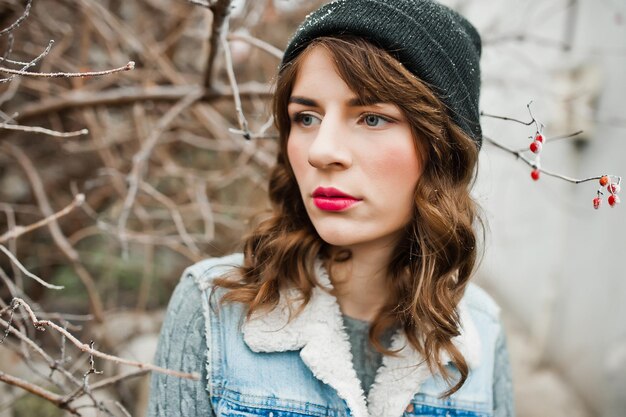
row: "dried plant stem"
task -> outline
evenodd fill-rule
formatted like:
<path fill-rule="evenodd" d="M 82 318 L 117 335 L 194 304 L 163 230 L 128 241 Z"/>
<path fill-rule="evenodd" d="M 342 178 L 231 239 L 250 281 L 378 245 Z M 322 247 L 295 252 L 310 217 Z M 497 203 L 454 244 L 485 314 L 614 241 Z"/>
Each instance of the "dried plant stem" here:
<path fill-rule="evenodd" d="M 132 417 L 130 413 L 128 411 L 119 401 L 115 401 L 114 403 L 122 413 L 123 413 L 124 417 Z"/>
<path fill-rule="evenodd" d="M 524 125 L 529 126 L 534 123 L 534 120 L 528 121 L 530 122 L 525 122 L 521 120 L 514 118 L 509 117 L 490 114 L 485 112 L 481 111 L 480 116 L 492 118 L 501 120 L 506 121 L 511 121 Z"/>
<path fill-rule="evenodd" d="M 227 22 L 230 5 L 232 0 L 218 0 L 214 3 L 208 5 L 212 13 L 212 26 L 210 42 L 210 49 L 204 76 L 204 87 L 209 90 L 212 88 L 214 67 L 219 44 L 223 33 L 228 31 L 224 26 Z"/>
<path fill-rule="evenodd" d="M 32 5 L 32 0 L 28 0 L 24 10 L 23 12 L 18 19 L 9 26 L 6 28 L 2 30 L 0 30 L 0 36 L 5 35 L 3 34 L 9 33 L 16 29 L 28 16 Z"/>
<path fill-rule="evenodd" d="M 483 139 L 484 139 L 493 145 L 513 155 L 531 167 L 538 170 L 546 175 L 561 179 L 575 184 L 598 180 L 603 176 L 601 175 L 587 178 L 579 179 L 574 178 L 560 174 L 544 169 L 540 167 L 533 161 L 529 159 L 522 153 L 527 150 L 521 151 L 517 151 L 507 147 L 506 146 L 491 138 L 483 135 Z"/>
<path fill-rule="evenodd" d="M 195 243 L 187 231 L 182 217 L 176 204 L 172 200 L 149 184 L 141 180 L 141 189 L 167 208 L 172 218 L 176 228 L 183 241 L 189 249 L 197 255 L 200 255 L 200 250 Z"/>
<path fill-rule="evenodd" d="M 22 379 L 5 373 L 0 370 L 0 381 L 20 388 L 28 392 L 46 400 L 67 411 L 75 415 L 80 415 L 77 410 L 64 402 L 64 397 L 47 390 L 37 385 L 31 383 Z"/>
<path fill-rule="evenodd" d="M 148 138 L 144 141 L 140 150 L 133 158 L 133 166 L 128 178 L 129 187 L 119 219 L 118 224 L 118 231 L 122 244 L 126 245 L 126 226 L 130 212 L 134 203 L 146 165 L 152 151 L 156 145 L 163 132 L 174 120 L 178 115 L 194 103 L 201 97 L 201 93 L 196 91 L 192 91 L 171 108 L 159 121 Z"/>
<path fill-rule="evenodd" d="M 94 280 L 89 273 L 82 265 L 78 254 L 64 236 L 58 223 L 54 217 L 54 213 L 44 189 L 42 181 L 32 162 L 22 150 L 15 146 L 9 143 L 4 143 L 3 147 L 9 151 L 16 159 L 27 175 L 41 211 L 47 217 L 51 217 L 51 221 L 47 223 L 49 229 L 55 243 L 71 263 L 74 269 L 81 280 L 87 291 L 92 311 L 97 322 L 102 322 L 104 319 L 104 312 L 102 302 L 96 288 Z"/>
<path fill-rule="evenodd" d="M 553 142 L 560 140 L 573 138 L 583 133 L 583 132 L 584 131 L 580 130 L 570 134 L 556 136 L 552 137 L 548 137 L 544 139 L 544 143 Z M 525 152 L 529 150 L 528 146 L 523 148 L 517 149 L 516 152 Z"/>
<path fill-rule="evenodd" d="M 243 137 L 247 140 L 251 140 L 251 133 L 248 127 L 248 123 L 243 113 L 241 98 L 239 93 L 239 89 L 233 67 L 232 56 L 231 57 L 230 47 L 227 39 L 228 25 L 228 19 L 224 23 L 223 32 L 221 37 L 221 41 L 223 46 L 226 63 L 226 68 L 234 99 L 236 112 L 240 128 L 243 133 Z"/>
<path fill-rule="evenodd" d="M 16 226 L 0 236 L 0 243 L 3 243 L 10 239 L 15 239 L 22 235 L 30 232 L 36 229 L 47 225 L 51 222 L 56 220 L 70 213 L 75 208 L 79 206 L 84 202 L 85 198 L 84 194 L 77 194 L 72 202 L 63 209 L 39 221 L 27 226 Z"/>
<path fill-rule="evenodd" d="M 21 83 L 21 79 L 19 78 L 18 78 L 14 80 L 16 81 L 11 82 L 8 87 L 0 96 L 0 106 L 1 106 L 8 101 L 12 99 L 15 95 Z"/>
<path fill-rule="evenodd" d="M 253 46 L 254 46 L 280 60 L 281 60 L 283 56 L 283 51 L 276 47 L 262 40 L 244 33 L 230 33 L 226 36 L 228 40 L 237 40 L 246 42 Z"/>
<path fill-rule="evenodd" d="M 43 286 L 47 288 L 52 289 L 59 290 L 64 288 L 63 286 L 59 286 L 48 283 L 34 274 L 27 270 L 13 254 L 4 246 L 0 244 L 0 251 L 4 253 L 20 270 L 23 273 L 30 278 L 36 281 Z"/>
<path fill-rule="evenodd" d="M 0 123 L 0 129 L 28 132 L 29 133 L 39 133 L 62 138 L 73 137 L 85 135 L 89 133 L 88 129 L 82 129 L 77 131 L 67 132 L 59 132 L 54 130 L 48 129 L 42 127 L 18 125 L 14 124 Z"/>
<path fill-rule="evenodd" d="M 219 90 L 215 87 L 212 91 L 204 90 L 200 85 L 176 85 L 174 86 L 137 87 L 122 87 L 99 92 L 83 91 L 72 91 L 58 97 L 46 99 L 25 106 L 19 110 L 15 120 L 22 121 L 74 108 L 80 108 L 88 106 L 120 105 L 144 101 L 178 101 L 194 91 L 203 92 L 202 101 L 213 101 L 217 99 L 225 99 L 232 98 L 234 92 L 225 90 Z M 270 90 L 266 84 L 251 82 L 239 85 L 239 93 L 241 97 L 254 97 L 269 98 L 271 94 Z"/>
<path fill-rule="evenodd" d="M 69 381 L 77 385 L 82 385 L 80 381 L 69 372 L 62 367 L 58 367 L 54 359 L 49 355 L 39 346 L 22 332 L 19 331 L 13 327 L 9 323 L 0 318 L 0 324 L 6 328 L 8 333 L 13 335 L 19 339 L 35 352 L 39 354 L 47 363 L 50 368 L 59 370 L 64 377 Z"/>
<path fill-rule="evenodd" d="M 19 305 L 26 310 L 31 321 L 35 328 L 42 330 L 46 327 L 50 327 L 66 337 L 69 341 L 82 351 L 88 354 L 102 359 L 120 364 L 132 366 L 147 371 L 153 371 L 181 378 L 199 380 L 199 375 L 181 372 L 160 367 L 152 364 L 129 360 L 101 352 L 95 349 L 88 344 L 83 343 L 62 327 L 48 320 L 39 320 L 30 307 L 25 301 L 19 298 L 14 298 L 13 302 Z"/>
<path fill-rule="evenodd" d="M 113 385 L 125 380 L 145 375 L 147 373 L 151 370 L 145 369 L 138 370 L 119 375 L 101 380 L 89 386 L 91 392 Z M 80 396 L 84 391 L 84 386 L 80 385 L 82 386 L 79 387 L 71 393 L 65 396 L 65 401 L 68 402 L 72 399 Z"/>
<path fill-rule="evenodd" d="M 121 67 L 108 70 L 88 72 L 81 72 L 73 73 L 65 72 L 47 73 L 31 72 L 22 70 L 18 70 L 0 67 L 0 72 L 3 73 L 14 75 L 49 78 L 71 78 L 90 77 L 108 75 L 119 72 L 133 70 L 136 64 L 130 60 L 127 64 Z"/>

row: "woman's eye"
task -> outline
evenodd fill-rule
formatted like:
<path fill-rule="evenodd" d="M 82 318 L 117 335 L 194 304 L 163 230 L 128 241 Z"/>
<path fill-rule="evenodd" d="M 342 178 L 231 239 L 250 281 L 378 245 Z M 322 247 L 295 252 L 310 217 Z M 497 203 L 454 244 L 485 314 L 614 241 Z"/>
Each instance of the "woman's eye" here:
<path fill-rule="evenodd" d="M 294 122 L 298 123 L 304 127 L 308 127 L 313 125 L 319 122 L 318 118 L 310 114 L 304 113 L 298 113 L 300 114 L 296 114 L 294 118 Z"/>
<path fill-rule="evenodd" d="M 362 119 L 365 124 L 370 127 L 380 127 L 384 125 L 385 124 L 390 122 L 390 120 L 386 118 L 379 115 L 373 114 L 365 114 Z"/>

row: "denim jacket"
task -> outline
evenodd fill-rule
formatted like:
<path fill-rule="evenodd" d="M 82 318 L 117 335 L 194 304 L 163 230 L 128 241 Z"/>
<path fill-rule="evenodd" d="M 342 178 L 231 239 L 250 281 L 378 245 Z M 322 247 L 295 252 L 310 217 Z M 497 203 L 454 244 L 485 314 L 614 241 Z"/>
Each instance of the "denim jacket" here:
<path fill-rule="evenodd" d="M 392 338 L 392 349 L 400 350 L 397 356 L 385 355 L 368 397 L 364 394 L 352 364 L 349 341 L 343 327 L 341 312 L 334 296 L 321 288 L 315 288 L 311 300 L 295 318 L 289 320 L 290 307 L 288 301 L 295 293 L 284 293 L 277 307 L 271 311 L 253 315 L 247 322 L 243 306 L 236 303 L 218 304 L 221 288 L 211 295 L 213 278 L 224 275 L 243 262 L 242 254 L 236 254 L 229 257 L 209 259 L 189 267 L 184 274 L 193 278 L 201 290 L 209 355 L 207 367 L 209 395 L 215 416 L 265 417 L 318 416 L 392 417 L 405 416 L 442 416 L 485 417 L 493 415 L 493 382 L 494 350 L 497 336 L 500 332 L 499 308 L 484 291 L 470 283 L 458 308 L 462 326 L 461 334 L 452 341 L 464 356 L 470 368 L 469 377 L 461 389 L 448 398 L 438 398 L 449 387 L 440 375 L 431 373 L 419 354 L 412 349 L 400 331 Z M 332 289 L 328 274 L 319 262 L 316 266 L 317 281 L 327 290 Z M 447 355 L 441 355 L 440 361 L 445 362 L 453 375 L 459 375 Z"/>

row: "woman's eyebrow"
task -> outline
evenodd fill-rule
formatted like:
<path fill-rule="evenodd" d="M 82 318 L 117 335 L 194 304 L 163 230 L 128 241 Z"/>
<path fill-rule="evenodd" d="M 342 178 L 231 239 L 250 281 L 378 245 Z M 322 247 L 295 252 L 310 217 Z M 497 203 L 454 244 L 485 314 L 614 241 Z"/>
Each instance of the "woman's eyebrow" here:
<path fill-rule="evenodd" d="M 355 97 L 347 101 L 347 105 L 350 107 L 361 107 L 380 104 L 385 104 L 379 100 L 372 98 Z M 291 96 L 288 102 L 302 105 L 312 107 L 320 107 L 318 103 L 315 100 L 299 96 Z"/>
<path fill-rule="evenodd" d="M 314 100 L 298 96 L 291 96 L 288 102 L 291 103 L 300 104 L 305 106 L 314 107 L 320 107 L 317 102 L 314 101 Z"/>

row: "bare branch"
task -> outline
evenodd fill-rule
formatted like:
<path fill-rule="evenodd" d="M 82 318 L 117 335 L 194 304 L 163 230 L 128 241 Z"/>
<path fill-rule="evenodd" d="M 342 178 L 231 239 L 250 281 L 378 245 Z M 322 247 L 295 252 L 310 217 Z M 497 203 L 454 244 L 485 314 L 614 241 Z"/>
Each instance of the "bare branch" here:
<path fill-rule="evenodd" d="M 34 384 L 17 377 L 5 373 L 0 370 L 0 381 L 20 388 L 28 392 L 46 400 L 62 408 L 75 415 L 80 415 L 76 410 L 76 409 L 66 404 L 63 405 L 63 397 Z"/>
<path fill-rule="evenodd" d="M 114 403 L 118 408 L 124 415 L 126 417 L 132 417 L 131 415 L 128 411 L 119 401 L 115 401 Z"/>
<path fill-rule="evenodd" d="M 201 97 L 201 93 L 196 91 L 192 91 L 168 111 L 159 121 L 149 136 L 143 144 L 140 150 L 133 158 L 133 166 L 128 180 L 129 184 L 129 189 L 124 204 L 122 212 L 119 218 L 118 229 L 122 243 L 125 244 L 126 238 L 126 224 L 140 184 L 148 158 L 156 145 L 163 132 L 173 121 L 179 114 L 194 103 Z"/>
<path fill-rule="evenodd" d="M 260 49 L 278 59 L 281 60 L 283 56 L 283 51 L 276 47 L 264 41 L 254 37 L 248 34 L 234 32 L 236 33 L 230 33 L 226 36 L 228 40 L 237 40 L 246 42 Z"/>
<path fill-rule="evenodd" d="M 48 283 L 42 279 L 28 271 L 12 253 L 4 246 L 0 244 L 0 249 L 21 271 L 23 273 L 28 277 L 33 279 L 45 287 L 51 289 L 59 290 L 64 288 L 63 286 L 59 286 Z"/>
<path fill-rule="evenodd" d="M 35 77 L 54 78 L 66 78 L 89 77 L 108 75 L 114 73 L 133 70 L 136 64 L 130 60 L 127 64 L 121 67 L 108 70 L 89 72 L 68 73 L 68 72 L 45 73 L 31 72 L 20 70 L 16 70 L 3 67 L 0 67 L 0 72 L 15 75 Z"/>
<path fill-rule="evenodd" d="M 88 129 L 82 129 L 77 131 L 65 132 L 59 132 L 54 130 L 48 129 L 42 127 L 28 126 L 19 125 L 3 123 L 0 123 L 0 129 L 28 132 L 29 133 L 39 133 L 62 138 L 73 137 L 85 135 L 89 133 Z"/>
<path fill-rule="evenodd" d="M 27 0 L 27 3 L 25 7 L 24 11 L 20 17 L 13 23 L 8 27 L 2 30 L 0 30 L 0 36 L 3 36 L 4 34 L 12 32 L 15 29 L 28 17 L 31 8 L 32 2 L 32 0 Z"/>
<path fill-rule="evenodd" d="M 228 31 L 224 26 L 227 21 L 230 7 L 231 0 L 216 0 L 215 3 L 209 3 L 208 6 L 212 13 L 213 20 L 212 23 L 212 29 L 210 41 L 210 49 L 204 76 L 204 87 L 209 90 L 212 88 L 215 59 L 217 56 L 218 47 L 223 33 Z"/>
<path fill-rule="evenodd" d="M 84 194 L 78 194 L 70 204 L 63 209 L 43 219 L 28 226 L 16 226 L 0 236 L 0 243 L 3 243 L 10 239 L 14 239 L 22 235 L 47 225 L 52 222 L 70 213 L 75 208 L 83 204 L 85 198 Z"/>
<path fill-rule="evenodd" d="M 23 65 L 21 71 L 24 71 L 31 67 L 35 65 L 44 57 L 48 55 L 55 41 L 50 40 L 47 46 L 42 53 L 41 53 L 36 57 L 29 62 L 21 63 L 18 64 Z M 14 79 L 15 75 L 11 75 L 10 77 L 4 79 L 0 79 L 0 83 L 5 83 L 10 81 Z"/>
<path fill-rule="evenodd" d="M 124 359 L 119 357 L 101 352 L 88 345 L 83 343 L 62 327 L 48 320 L 39 320 L 30 307 L 25 301 L 19 298 L 15 298 L 14 301 L 24 308 L 28 314 L 32 323 L 37 329 L 42 330 L 49 327 L 64 335 L 69 341 L 82 351 L 90 355 L 109 361 L 139 368 L 139 369 L 153 371 L 181 378 L 195 380 L 199 380 L 199 375 L 195 373 L 186 373 L 172 370 L 146 363 Z"/>
<path fill-rule="evenodd" d="M 166 207 L 171 214 L 174 223 L 182 239 L 192 252 L 199 255 L 200 251 L 187 231 L 182 217 L 176 205 L 172 200 L 149 184 L 141 180 L 141 189 Z"/>
<path fill-rule="evenodd" d="M 78 253 L 70 244 L 62 232 L 58 223 L 54 217 L 54 213 L 44 189 L 43 183 L 39 175 L 32 162 L 24 152 L 19 148 L 9 143 L 5 142 L 2 146 L 10 152 L 16 159 L 26 174 L 28 178 L 42 213 L 47 217 L 51 217 L 51 221 L 47 223 L 49 229 L 54 241 L 64 254 L 71 262 L 74 269 L 81 280 L 87 291 L 95 319 L 100 323 L 103 319 L 103 308 L 101 299 L 97 291 L 94 280 L 89 273 L 80 263 L 80 259 Z"/>
<path fill-rule="evenodd" d="M 483 137 L 486 141 L 503 150 L 513 155 L 531 167 L 547 175 L 567 181 L 576 184 L 592 181 L 599 180 L 603 175 L 580 179 L 573 178 L 544 169 L 538 166 L 537 163 L 527 158 L 522 152 L 526 151 L 517 151 L 507 147 L 506 146 L 491 138 L 483 135 Z M 614 175 L 609 176 L 617 178 L 621 181 L 621 177 Z"/>
<path fill-rule="evenodd" d="M 513 118 L 502 116 L 490 114 L 483 111 L 480 111 L 480 116 L 488 117 L 506 121 L 511 121 L 524 125 L 529 126 L 534 123 L 534 120 L 528 121 L 530 122 L 525 122 L 515 118 Z"/>
<path fill-rule="evenodd" d="M 210 91 L 204 89 L 198 85 L 178 85 L 174 86 L 134 87 L 123 87 L 97 92 L 76 90 L 54 98 L 45 99 L 39 102 L 24 106 L 18 113 L 15 120 L 22 121 L 73 108 L 79 108 L 87 106 L 110 105 L 119 105 L 143 101 L 178 101 L 194 91 L 203 93 L 202 100 L 209 101 L 232 98 L 233 92 L 215 87 Z M 271 98 L 271 93 L 268 85 L 255 82 L 241 84 L 239 93 L 241 97 L 252 97 Z"/>
<path fill-rule="evenodd" d="M 573 138 L 585 132 L 581 130 L 580 130 L 573 133 L 569 134 L 550 137 L 545 138 L 544 141 L 546 143 L 550 142 L 554 142 L 558 140 L 568 139 Z M 528 151 L 527 147 L 523 148 L 520 148 L 515 151 L 517 152 L 523 152 Z"/>
<path fill-rule="evenodd" d="M 221 36 L 221 41 L 223 46 L 226 63 L 226 68 L 235 103 L 235 108 L 237 115 L 240 128 L 243 133 L 243 137 L 247 140 L 251 140 L 251 133 L 248 127 L 248 123 L 244 115 L 239 90 L 234 72 L 232 58 L 229 44 L 227 39 L 228 25 L 228 20 L 225 20 L 223 27 L 223 32 Z"/>
<path fill-rule="evenodd" d="M 32 350 L 40 355 L 47 363 L 50 368 L 56 367 L 68 381 L 74 383 L 75 385 L 82 386 L 79 380 L 76 378 L 69 372 L 62 367 L 57 367 L 54 359 L 39 346 L 29 338 L 21 332 L 11 326 L 11 324 L 5 321 L 0 318 L 0 324 L 6 328 L 8 332 L 18 338 L 22 342 L 26 344 Z M 17 307 L 18 304 L 12 302 L 10 307 Z"/>

